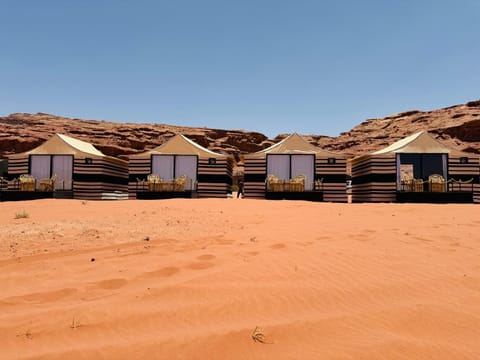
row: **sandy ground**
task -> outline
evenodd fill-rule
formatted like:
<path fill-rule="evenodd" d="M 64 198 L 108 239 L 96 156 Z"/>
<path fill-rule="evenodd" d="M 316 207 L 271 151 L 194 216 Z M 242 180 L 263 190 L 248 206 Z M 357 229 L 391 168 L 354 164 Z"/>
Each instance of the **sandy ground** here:
<path fill-rule="evenodd" d="M 46 200 L 0 203 L 0 359 L 480 359 L 480 205 L 341 204 L 235 199 L 177 199 L 152 201 L 87 202 L 72 200 Z M 29 218 L 14 218 L 25 211 Z M 256 340 L 251 336 L 258 325 Z"/>

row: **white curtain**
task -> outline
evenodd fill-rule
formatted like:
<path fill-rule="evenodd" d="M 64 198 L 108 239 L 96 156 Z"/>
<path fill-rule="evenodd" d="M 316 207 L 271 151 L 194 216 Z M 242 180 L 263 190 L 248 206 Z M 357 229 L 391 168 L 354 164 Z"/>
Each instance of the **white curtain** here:
<path fill-rule="evenodd" d="M 175 159 L 175 177 L 177 178 L 183 175 L 187 175 L 187 179 L 185 187 L 186 190 L 192 190 L 195 183 L 197 179 L 197 156 L 193 155 L 177 155 Z"/>
<path fill-rule="evenodd" d="M 290 179 L 290 156 L 281 154 L 268 154 L 267 157 L 267 175 L 273 175 L 277 176 L 281 180 L 286 180 Z"/>
<path fill-rule="evenodd" d="M 55 189 L 60 190 L 71 190 L 72 188 L 73 161 L 73 156 L 69 155 L 54 155 L 52 162 L 52 175 L 56 175 Z"/>
<path fill-rule="evenodd" d="M 291 177 L 293 178 L 298 175 L 305 175 L 306 179 L 305 180 L 305 190 L 309 191 L 313 190 L 314 181 L 315 165 L 315 155 L 311 154 L 306 155 L 291 155 Z"/>
<path fill-rule="evenodd" d="M 174 179 L 174 155 L 152 155 L 152 174 L 159 175 L 160 178 L 165 181 L 169 181 Z"/>
<path fill-rule="evenodd" d="M 51 169 L 50 168 L 50 163 L 51 155 L 32 155 L 30 159 L 31 162 L 30 167 L 30 173 L 36 180 L 36 185 L 38 189 L 40 179 L 45 179 L 50 178 Z"/>
<path fill-rule="evenodd" d="M 442 154 L 442 160 L 443 176 L 445 180 L 449 180 L 447 179 L 448 169 L 448 163 L 447 154 Z"/>

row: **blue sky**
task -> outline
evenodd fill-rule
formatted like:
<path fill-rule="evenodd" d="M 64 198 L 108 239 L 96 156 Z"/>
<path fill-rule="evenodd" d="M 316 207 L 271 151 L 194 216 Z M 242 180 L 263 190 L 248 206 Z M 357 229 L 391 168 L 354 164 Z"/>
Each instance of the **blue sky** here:
<path fill-rule="evenodd" d="M 0 117 L 15 112 L 44 112 L 63 116 L 123 122 L 153 123 L 257 131 L 272 137 L 281 133 L 323 134 L 335 136 L 367 119 L 412 109 L 429 110 L 461 103 L 480 98 L 480 1 L 476 0 L 382 0 L 316 0 L 277 1 L 181 0 L 158 1 L 90 0 L 75 1 L 61 0 L 0 0 Z"/>

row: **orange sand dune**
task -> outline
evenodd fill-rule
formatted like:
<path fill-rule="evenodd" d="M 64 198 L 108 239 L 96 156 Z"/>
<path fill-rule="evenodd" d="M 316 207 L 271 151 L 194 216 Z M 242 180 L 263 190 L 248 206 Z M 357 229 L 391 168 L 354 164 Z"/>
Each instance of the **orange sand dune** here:
<path fill-rule="evenodd" d="M 46 200 L 0 203 L 0 359 L 480 359 L 480 206 L 474 205 L 343 204 L 225 199 L 179 200 L 88 202 L 70 200 Z M 254 341 L 251 334 L 258 325 L 257 339 L 266 343 Z M 29 218 L 15 219 L 15 215 L 25 211 Z"/>

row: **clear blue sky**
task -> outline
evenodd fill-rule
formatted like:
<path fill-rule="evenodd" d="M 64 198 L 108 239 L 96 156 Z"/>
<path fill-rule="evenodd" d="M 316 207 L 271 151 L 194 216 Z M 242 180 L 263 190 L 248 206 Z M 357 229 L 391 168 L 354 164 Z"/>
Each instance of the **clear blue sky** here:
<path fill-rule="evenodd" d="M 480 1 L 476 0 L 298 0 L 294 1 L 270 0 L 127 0 L 0 0 L 0 116 L 16 112 L 45 112 L 63 116 L 124 122 L 153 123 L 257 131 L 272 137 L 280 133 L 338 135 L 366 119 L 411 109 L 431 110 L 480 98 Z"/>

